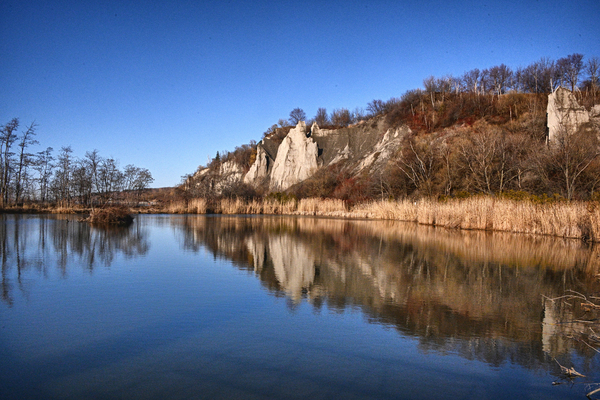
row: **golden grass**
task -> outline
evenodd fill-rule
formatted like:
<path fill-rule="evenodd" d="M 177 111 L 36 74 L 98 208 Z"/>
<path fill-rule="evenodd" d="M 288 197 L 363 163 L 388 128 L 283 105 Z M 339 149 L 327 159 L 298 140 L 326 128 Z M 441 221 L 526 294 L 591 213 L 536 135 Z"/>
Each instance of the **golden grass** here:
<path fill-rule="evenodd" d="M 526 200 L 501 199 L 490 197 L 479 196 L 465 199 L 452 199 L 445 201 L 425 199 L 418 200 L 376 201 L 360 204 L 350 207 L 342 200 L 332 199 L 309 198 L 298 201 L 294 199 L 284 202 L 270 198 L 247 201 L 240 199 L 222 199 L 210 212 L 225 214 L 264 214 L 287 215 L 305 215 L 409 221 L 421 224 L 456 229 L 498 231 L 583 239 L 596 242 L 600 241 L 600 206 L 594 202 L 562 202 L 539 204 Z M 172 202 L 163 208 L 163 212 L 174 213 L 196 213 L 201 214 L 209 212 L 206 199 L 193 199 L 187 202 Z"/>
<path fill-rule="evenodd" d="M 498 231 L 556 236 L 566 238 L 577 238 L 594 241 L 600 241 L 600 210 L 594 203 L 574 202 L 562 202 L 547 204 L 535 204 L 531 202 L 483 197 L 452 200 L 441 202 L 425 199 L 417 201 L 382 201 L 363 204 L 356 206 L 353 213 L 367 218 L 388 219 L 417 222 L 421 224 L 461 229 Z"/>
<path fill-rule="evenodd" d="M 343 213 L 347 212 L 347 208 L 345 202 L 339 199 L 330 199 L 310 198 L 305 199 L 301 199 L 297 208 L 296 213 L 302 215 L 334 215 L 338 213 Z"/>

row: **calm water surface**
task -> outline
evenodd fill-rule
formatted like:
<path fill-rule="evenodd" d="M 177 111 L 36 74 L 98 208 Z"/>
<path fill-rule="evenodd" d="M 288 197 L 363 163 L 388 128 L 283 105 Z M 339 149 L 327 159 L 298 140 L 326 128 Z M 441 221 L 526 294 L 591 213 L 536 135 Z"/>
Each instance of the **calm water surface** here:
<path fill-rule="evenodd" d="M 563 240 L 441 230 L 400 223 L 286 217 L 138 216 L 131 227 L 123 229 L 98 229 L 65 216 L 4 216 L 0 216 L 0 252 L 2 272 L 0 312 L 0 399 L 211 399 L 216 398 L 275 399 L 301 398 L 352 399 L 484 399 L 488 398 L 583 399 L 600 379 L 600 357 L 590 349 L 568 338 L 574 324 L 560 324 L 569 312 L 543 299 L 561 296 L 569 289 L 592 294 L 600 289 L 596 277 L 600 260 L 596 249 Z M 556 360 L 588 376 L 572 382 L 561 379 Z"/>

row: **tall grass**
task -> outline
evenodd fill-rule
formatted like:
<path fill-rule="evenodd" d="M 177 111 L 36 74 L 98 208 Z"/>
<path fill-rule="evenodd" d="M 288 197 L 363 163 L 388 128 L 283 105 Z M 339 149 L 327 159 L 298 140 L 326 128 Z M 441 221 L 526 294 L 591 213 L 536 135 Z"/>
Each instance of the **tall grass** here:
<path fill-rule="evenodd" d="M 207 203 L 206 199 L 200 198 L 196 198 L 188 201 L 170 201 L 167 205 L 163 207 L 163 212 L 175 214 L 184 214 L 188 213 L 195 214 L 205 214 L 207 211 Z"/>
<path fill-rule="evenodd" d="M 377 201 L 359 204 L 349 208 L 343 200 L 335 199 L 305 198 L 298 201 L 294 199 L 285 201 L 269 198 L 248 201 L 237 198 L 223 199 L 211 208 L 211 212 L 226 214 L 271 214 L 328 216 L 407 221 L 416 222 L 420 224 L 457 229 L 498 231 L 583 239 L 596 242 L 600 241 L 600 206 L 594 202 L 561 202 L 540 204 L 525 200 L 501 199 L 481 196 L 464 199 L 454 199 L 443 201 L 424 199 L 419 200 Z M 187 202 L 171 202 L 163 211 L 171 213 L 205 213 L 210 210 L 205 199 L 194 199 Z"/>
<path fill-rule="evenodd" d="M 296 212 L 297 214 L 306 215 L 337 215 L 340 213 L 347 213 L 347 208 L 345 202 L 339 199 L 330 199 L 310 198 L 305 199 L 301 199 L 298 205 Z"/>
<path fill-rule="evenodd" d="M 452 200 L 444 202 L 424 199 L 415 202 L 406 200 L 389 202 L 383 201 L 369 203 L 357 206 L 353 212 L 367 218 L 390 219 L 416 222 L 421 224 L 461 229 L 478 230 L 486 230 L 556 236 L 566 238 L 578 238 L 593 241 L 600 241 L 600 208 L 593 203 L 573 202 L 561 202 L 546 204 L 538 204 L 528 201 L 522 201 L 484 197 Z"/>

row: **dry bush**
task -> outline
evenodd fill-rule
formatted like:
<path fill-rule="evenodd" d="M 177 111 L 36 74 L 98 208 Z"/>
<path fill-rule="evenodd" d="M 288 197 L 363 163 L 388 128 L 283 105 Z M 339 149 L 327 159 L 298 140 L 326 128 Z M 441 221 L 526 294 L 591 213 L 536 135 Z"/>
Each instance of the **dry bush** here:
<path fill-rule="evenodd" d="M 92 210 L 92 211 L 87 219 L 88 222 L 96 224 L 126 225 L 133 223 L 133 218 L 130 214 L 130 210 L 126 207 L 122 206 L 110 206 L 112 207 L 97 208 Z"/>

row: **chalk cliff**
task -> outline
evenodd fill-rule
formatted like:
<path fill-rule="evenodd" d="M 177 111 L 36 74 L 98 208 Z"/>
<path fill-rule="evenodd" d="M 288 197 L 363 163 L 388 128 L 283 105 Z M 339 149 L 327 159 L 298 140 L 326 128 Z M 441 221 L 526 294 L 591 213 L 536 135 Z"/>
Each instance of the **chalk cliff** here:
<path fill-rule="evenodd" d="M 282 192 L 297 184 L 310 178 L 321 169 L 335 166 L 354 176 L 381 171 L 398 150 L 405 136 L 412 132 L 406 125 L 393 129 L 388 128 L 383 117 L 379 117 L 350 126 L 336 129 L 322 129 L 315 122 L 308 128 L 303 120 L 292 128 L 284 128 L 264 138 L 257 144 L 255 156 L 252 164 L 244 169 L 233 161 L 222 162 L 217 169 L 214 165 L 201 168 L 188 180 L 187 185 L 195 185 L 218 195 L 226 188 L 242 183 L 258 188 L 266 188 L 272 192 Z"/>
<path fill-rule="evenodd" d="M 300 121 L 295 128 L 290 131 L 279 146 L 270 176 L 270 184 L 269 186 L 272 191 L 283 191 L 287 189 L 291 186 L 308 178 L 314 174 L 318 167 L 317 159 L 318 157 L 318 146 L 307 134 L 305 121 Z"/>
<path fill-rule="evenodd" d="M 551 142 L 555 141 L 558 135 L 563 132 L 569 134 L 573 133 L 586 124 L 590 123 L 590 114 L 596 117 L 597 111 L 594 107 L 591 113 L 578 103 L 577 99 L 571 91 L 563 87 L 559 87 L 552 93 L 548 96 L 547 114 L 548 140 Z"/>
<path fill-rule="evenodd" d="M 302 121 L 287 134 L 280 143 L 269 136 L 258 142 L 255 161 L 243 178 L 243 182 L 257 187 L 268 181 L 269 191 L 284 191 L 292 186 L 313 176 L 319 169 L 329 167 L 337 164 L 355 175 L 383 168 L 400 146 L 402 139 L 412 131 L 406 126 L 395 129 L 387 129 L 383 118 L 377 118 L 368 122 L 364 122 L 348 127 L 336 129 L 322 129 L 314 122 L 310 128 Z"/>

